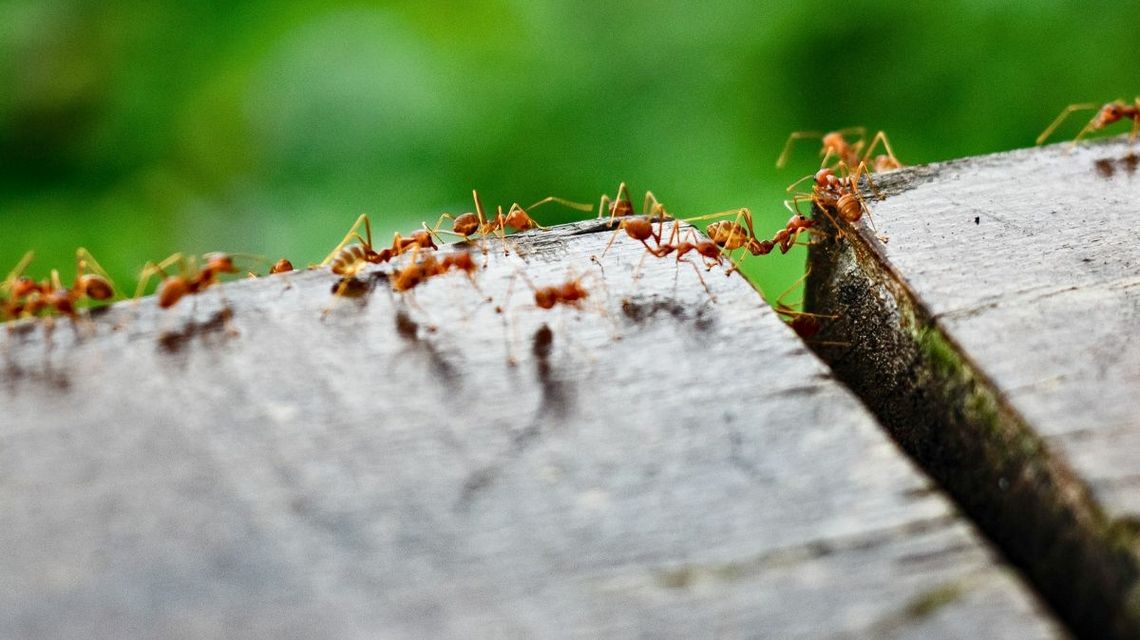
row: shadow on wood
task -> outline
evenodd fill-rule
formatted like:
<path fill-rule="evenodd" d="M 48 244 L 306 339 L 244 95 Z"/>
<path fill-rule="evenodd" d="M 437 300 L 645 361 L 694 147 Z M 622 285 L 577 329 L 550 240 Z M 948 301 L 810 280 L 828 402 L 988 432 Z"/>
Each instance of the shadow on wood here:
<path fill-rule="evenodd" d="M 509 257 L 494 243 L 475 287 L 460 273 L 435 278 L 404 298 L 391 293 L 382 270 L 366 273 L 361 296 L 332 300 L 336 278 L 321 270 L 225 284 L 163 314 L 152 301 L 118 305 L 90 323 L 16 326 L 4 341 L 0 462 L 0 556 L 2 632 L 16 636 L 373 637 L 962 637 L 1041 638 L 1061 634 L 1014 575 L 997 563 L 978 537 L 740 276 L 706 273 L 715 304 L 691 270 L 668 260 L 647 260 L 639 281 L 630 276 L 644 249 L 622 238 L 599 267 L 591 261 L 610 237 L 593 222 L 511 237 Z M 539 286 L 579 276 L 591 293 L 582 308 L 536 309 L 521 269 Z"/>

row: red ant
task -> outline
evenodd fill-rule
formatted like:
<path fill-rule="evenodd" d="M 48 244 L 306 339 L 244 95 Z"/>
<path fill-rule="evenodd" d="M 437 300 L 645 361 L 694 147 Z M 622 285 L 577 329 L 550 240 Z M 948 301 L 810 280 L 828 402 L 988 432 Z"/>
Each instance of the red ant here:
<path fill-rule="evenodd" d="M 493 234 L 498 235 L 505 245 L 505 236 L 508 228 L 520 232 L 544 227 L 531 217 L 528 211 L 545 204 L 555 202 L 571 208 L 583 211 L 589 211 L 591 206 L 552 196 L 543 199 L 525 208 L 514 202 L 505 214 L 501 205 L 497 207 L 497 212 L 494 218 L 488 219 L 477 191 L 473 189 L 472 193 L 476 211 L 462 214 L 454 217 L 448 213 L 443 213 L 432 228 L 431 233 L 437 232 L 444 220 L 452 220 L 452 233 L 461 237 L 466 241 L 473 235 L 477 234 L 484 238 Z"/>
<path fill-rule="evenodd" d="M 420 259 L 414 252 L 408 265 L 404 268 L 395 270 L 392 280 L 393 289 L 398 292 L 408 291 L 416 287 L 432 277 L 442 275 L 452 270 L 463 271 L 474 284 L 473 275 L 477 268 L 476 263 L 469 253 L 463 251 L 445 255 L 440 259 L 436 259 L 433 254 L 427 254 Z"/>
<path fill-rule="evenodd" d="M 823 144 L 820 154 L 823 158 L 821 166 L 826 167 L 833 156 L 848 166 L 857 166 L 871 161 L 870 165 L 877 172 L 893 170 L 903 166 L 895 156 L 885 132 L 878 131 L 864 152 L 866 129 L 862 127 L 853 127 L 825 133 L 805 131 L 793 132 L 789 137 L 775 166 L 779 169 L 784 167 L 796 140 L 820 138 Z M 886 152 L 871 159 L 876 148 L 881 142 Z M 855 135 L 857 142 L 849 143 L 845 137 L 849 135 Z"/>
<path fill-rule="evenodd" d="M 82 247 L 76 250 L 76 274 L 74 284 L 69 288 L 63 285 L 58 271 L 53 269 L 49 279 L 38 283 L 23 274 L 35 254 L 29 250 L 0 286 L 0 290 L 7 290 L 8 294 L 3 310 L 4 317 L 35 317 L 44 311 L 49 310 L 72 318 L 76 317 L 78 306 L 83 300 L 106 301 L 115 298 L 115 288 L 109 276 L 88 251 Z"/>
<path fill-rule="evenodd" d="M 521 276 L 532 291 L 535 308 L 548 311 L 560 306 L 572 308 L 579 311 L 587 309 L 591 295 L 589 290 L 583 283 L 584 277 L 572 275 L 559 284 L 537 287 L 523 271 L 517 271 L 515 276 Z M 512 347 L 514 330 L 513 323 L 505 316 L 504 327 L 508 332 L 506 339 L 507 345 L 507 360 L 509 365 L 513 366 L 517 364 Z M 506 311 L 514 286 L 514 278 L 512 277 L 503 306 L 496 307 L 496 311 L 502 313 Z M 599 303 L 588 307 L 596 311 L 605 318 L 609 318 L 603 305 Z M 615 325 L 611 327 L 613 339 L 620 339 Z M 605 282 L 601 281 L 601 286 L 605 288 Z"/>
<path fill-rule="evenodd" d="M 179 252 L 158 263 L 148 262 L 143 268 L 135 297 L 141 297 L 151 277 L 160 273 L 164 278 L 158 290 L 158 303 L 161 308 L 170 308 L 186 295 L 194 295 L 218 283 L 220 274 L 235 273 L 239 271 L 233 263 L 234 254 L 215 252 L 202 255 L 203 266 L 199 266 L 194 256 L 188 258 Z M 177 264 L 178 270 L 173 276 L 166 271 Z"/>
<path fill-rule="evenodd" d="M 833 211 L 848 223 L 856 223 L 865 213 L 870 217 L 870 208 L 860 190 L 858 184 L 860 177 L 864 175 L 865 165 L 859 165 L 853 174 L 845 175 L 847 167 L 842 161 L 838 167 L 842 175 L 836 175 L 836 171 L 830 168 L 822 168 L 814 174 L 805 177 L 789 186 L 786 190 L 790 191 L 805 180 L 814 179 L 811 195 L 797 194 L 793 196 L 789 209 L 798 214 L 798 202 L 806 197 L 830 218 L 838 231 L 843 233 L 835 219 L 830 217 Z M 868 172 L 866 178 L 873 191 L 878 194 L 877 187 Z"/>
<path fill-rule="evenodd" d="M 1136 97 L 1133 104 L 1129 104 L 1120 99 L 1103 105 L 1072 141 L 1074 145 L 1089 133 L 1098 131 L 1123 119 L 1132 119 L 1132 127 L 1130 135 L 1130 143 L 1134 143 L 1140 130 L 1140 97 Z M 1076 111 L 1096 109 L 1098 105 L 1094 103 L 1073 104 L 1065 108 L 1037 139 L 1036 144 L 1041 145 L 1066 118 Z"/>
<path fill-rule="evenodd" d="M 366 264 L 378 264 L 390 261 L 393 256 L 402 254 L 414 248 L 438 249 L 433 240 L 433 233 L 426 229 L 416 230 L 406 238 L 395 232 L 391 247 L 381 249 L 377 252 L 372 243 L 372 236 L 370 220 L 367 214 L 361 214 L 350 228 L 343 239 L 319 265 L 329 265 L 332 272 L 347 279 L 353 279 Z M 365 236 L 360 236 L 359 229 L 364 226 Z M 348 244 L 355 239 L 359 244 Z"/>
<path fill-rule="evenodd" d="M 294 267 L 290 261 L 285 258 L 282 258 L 272 265 L 269 272 L 272 275 L 294 271 Z"/>

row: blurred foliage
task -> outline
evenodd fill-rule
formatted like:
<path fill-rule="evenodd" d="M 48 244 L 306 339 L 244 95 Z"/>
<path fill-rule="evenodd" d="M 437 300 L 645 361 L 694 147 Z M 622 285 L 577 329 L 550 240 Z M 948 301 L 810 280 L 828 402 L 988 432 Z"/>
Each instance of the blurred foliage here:
<path fill-rule="evenodd" d="M 887 130 L 902 161 L 912 164 L 1026 146 L 1065 104 L 1135 97 L 1140 4 L 971 2 L 838 4 L 821 1 L 695 3 L 499 0 L 476 3 L 368 2 L 175 2 L 0 1 L 0 271 L 31 247 L 38 251 L 33 276 L 55 264 L 69 270 L 75 246 L 88 246 L 121 282 L 131 281 L 143 262 L 180 251 L 230 250 L 289 257 L 299 264 L 318 261 L 362 210 L 374 216 L 381 238 L 447 211 L 468 211 L 471 187 L 491 203 L 532 202 L 551 194 L 593 203 L 626 180 L 638 194 L 650 188 L 674 211 L 687 216 L 748 205 L 767 234 L 784 225 L 784 187 L 818 164 L 811 143 L 798 149 L 792 169 L 777 174 L 773 163 L 789 131 L 858 125 Z M 771 296 L 803 273 L 803 251 L 753 260 L 749 271 Z M 536 217 L 548 222 L 574 218 L 551 208 Z"/>

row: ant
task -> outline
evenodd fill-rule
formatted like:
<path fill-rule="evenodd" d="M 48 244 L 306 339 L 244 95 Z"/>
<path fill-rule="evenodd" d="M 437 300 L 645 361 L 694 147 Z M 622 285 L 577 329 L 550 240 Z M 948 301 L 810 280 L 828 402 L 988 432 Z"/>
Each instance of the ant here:
<path fill-rule="evenodd" d="M 572 308 L 580 311 L 591 309 L 596 311 L 605 318 L 610 319 L 602 302 L 595 305 L 588 305 L 591 295 L 590 290 L 582 283 L 586 276 L 577 276 L 572 273 L 562 282 L 547 286 L 536 286 L 526 273 L 520 270 L 511 279 L 503 305 L 495 308 L 497 312 L 506 314 L 514 287 L 516 277 L 521 276 L 533 293 L 534 308 L 548 311 L 560 306 Z M 507 354 L 507 361 L 510 366 L 514 366 L 518 363 L 513 354 L 514 323 L 510 320 L 509 315 L 504 315 L 504 328 L 506 332 Z M 615 340 L 620 339 L 616 325 L 611 325 L 611 335 Z M 599 280 L 600 287 L 605 288 L 605 280 Z"/>
<path fill-rule="evenodd" d="M 1140 97 L 1136 97 L 1133 104 L 1129 104 L 1119 99 L 1099 107 L 1098 111 L 1072 141 L 1074 146 L 1088 133 L 1098 131 L 1123 119 L 1132 119 L 1132 127 L 1130 135 L 1130 143 L 1134 143 L 1140 130 Z M 1077 111 L 1097 109 L 1097 105 L 1093 103 L 1068 105 L 1035 141 L 1037 145 L 1041 145 L 1068 116 Z"/>
<path fill-rule="evenodd" d="M 413 253 L 408 265 L 404 268 L 395 270 L 392 280 L 393 289 L 398 292 L 410 291 L 430 278 L 444 274 L 452 270 L 463 271 L 474 285 L 473 275 L 477 268 L 476 263 L 469 253 L 462 251 L 443 256 L 440 260 L 432 254 L 427 254 L 422 258 L 418 258 L 417 254 Z"/>
<path fill-rule="evenodd" d="M 329 265 L 332 273 L 341 276 L 340 284 L 333 294 L 339 296 L 344 295 L 361 271 L 369 264 L 379 264 L 389 262 L 394 256 L 402 254 L 410 250 L 429 249 L 434 250 L 439 248 L 433 241 L 434 233 L 426 228 L 412 232 L 407 238 L 398 233 L 394 234 L 392 245 L 377 251 L 373 245 L 370 220 L 367 214 L 361 214 L 350 228 L 343 239 L 320 264 Z M 362 238 L 359 232 L 360 226 L 364 227 L 365 234 Z M 357 244 L 348 244 L 355 239 Z"/>
<path fill-rule="evenodd" d="M 602 219 L 606 214 L 611 219 L 634 215 L 635 212 L 626 182 L 620 182 L 616 197 L 612 199 L 606 194 L 602 195 L 600 200 L 597 219 Z M 643 214 L 651 217 L 658 215 L 669 217 L 664 207 L 658 200 L 652 191 L 646 191 L 642 210 Z"/>
<path fill-rule="evenodd" d="M 367 264 L 378 264 L 390 261 L 393 256 L 402 254 L 414 248 L 438 249 L 433 240 L 434 234 L 428 229 L 415 230 L 406 238 L 395 232 L 391 247 L 381 249 L 377 252 L 373 246 L 370 220 L 367 214 L 361 214 L 350 228 L 343 239 L 319 265 L 329 265 L 332 273 L 351 279 Z M 364 226 L 365 236 L 360 236 L 359 229 Z M 355 239 L 359 244 L 348 244 Z"/>
<path fill-rule="evenodd" d="M 188 258 L 179 252 L 158 263 L 148 262 L 142 270 L 135 298 L 141 296 L 153 275 L 161 274 L 164 278 L 159 287 L 158 302 L 160 308 L 170 308 L 186 295 L 194 295 L 219 282 L 218 275 L 227 273 L 231 274 L 239 271 L 233 263 L 234 254 L 215 252 L 202 255 L 203 266 L 199 266 L 197 259 L 192 256 Z M 178 266 L 177 272 L 172 275 L 166 272 L 173 266 Z"/>
<path fill-rule="evenodd" d="M 798 202 L 806 197 L 829 217 L 839 232 L 843 233 L 835 219 L 830 214 L 834 212 L 848 223 L 855 223 L 866 213 L 870 219 L 871 210 L 858 186 L 860 178 L 865 175 L 871 188 L 878 195 L 878 190 L 869 172 L 863 174 L 867 167 L 862 164 L 858 165 L 855 171 L 848 175 L 846 164 L 841 162 L 838 167 L 839 175 L 831 168 L 823 168 L 812 175 L 806 176 L 788 187 L 787 191 L 791 191 L 803 181 L 813 179 L 813 185 L 811 195 L 797 194 L 793 196 L 789 209 L 798 214 Z"/>
<path fill-rule="evenodd" d="M 294 266 L 287 258 L 282 258 L 271 266 L 269 273 L 271 275 L 294 271 Z"/>
<path fill-rule="evenodd" d="M 820 154 L 823 158 L 820 167 L 826 167 L 833 156 L 850 167 L 865 164 L 870 160 L 875 172 L 882 172 L 897 169 L 903 166 L 894 154 L 887 136 L 882 130 L 878 131 L 864 150 L 866 131 L 865 127 L 851 127 L 825 133 L 806 131 L 793 132 L 789 137 L 781 154 L 776 163 L 777 170 L 783 168 L 796 141 L 802 139 L 811 139 L 820 138 L 823 144 Z M 886 152 L 872 158 L 872 154 L 881 142 Z M 846 140 L 849 135 L 856 136 L 856 142 L 850 143 Z"/>
<path fill-rule="evenodd" d="M 452 233 L 468 241 L 471 236 L 477 234 L 483 238 L 493 234 L 498 235 L 505 245 L 505 236 L 508 228 L 520 232 L 543 227 L 527 212 L 552 201 L 577 210 L 586 211 L 592 210 L 590 206 L 553 196 L 547 197 L 525 208 L 514 202 L 504 214 L 501 204 L 494 218 L 488 219 L 477 191 L 473 189 L 472 193 L 476 211 L 462 214 L 454 217 L 449 213 L 443 213 L 432 228 L 431 233 L 435 233 L 446 219 L 452 221 Z M 486 253 L 486 247 L 482 250 Z"/>
<path fill-rule="evenodd" d="M 94 301 L 106 301 L 115 298 L 115 288 L 108 274 L 85 248 L 79 247 L 76 252 L 76 274 L 74 283 L 70 288 L 63 286 L 58 270 L 53 269 L 49 279 L 39 283 L 22 274 L 34 257 L 34 252 L 28 251 L 0 287 L 10 293 L 4 305 L 5 317 L 36 316 L 44 311 L 49 310 L 72 318 L 76 317 L 79 303 L 86 299 Z"/>
<path fill-rule="evenodd" d="M 630 216 L 623 218 L 611 236 L 600 257 L 591 257 L 600 267 L 600 260 L 606 255 L 621 231 L 625 231 L 629 237 L 641 243 L 646 250 L 634 271 L 635 281 L 646 256 L 651 255 L 660 259 L 673 254 L 677 262 L 686 262 L 693 266 L 702 285 L 709 294 L 715 300 L 696 264 L 685 256 L 691 252 L 696 252 L 704 258 L 706 269 L 723 264 L 723 258 L 720 247 L 712 239 L 697 237 L 696 231 L 691 227 L 687 229 L 684 238 L 681 238 L 679 222 L 675 219 L 669 218 L 663 208 L 658 208 L 656 221 L 649 215 Z M 662 227 L 667 219 L 672 219 L 674 223 L 668 240 L 663 240 Z"/>

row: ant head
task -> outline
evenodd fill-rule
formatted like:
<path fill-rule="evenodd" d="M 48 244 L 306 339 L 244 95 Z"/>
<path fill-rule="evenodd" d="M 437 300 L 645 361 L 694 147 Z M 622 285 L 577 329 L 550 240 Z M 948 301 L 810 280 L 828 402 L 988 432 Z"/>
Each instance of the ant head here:
<path fill-rule="evenodd" d="M 94 274 L 85 274 L 79 278 L 78 282 L 79 288 L 88 298 L 99 301 L 111 299 L 114 295 L 114 291 L 110 282 L 104 277 Z"/>
<path fill-rule="evenodd" d="M 238 270 L 233 263 L 233 259 L 230 255 L 223 253 L 217 252 L 204 255 L 206 263 L 206 268 L 212 271 L 220 273 L 237 273 Z"/>
<path fill-rule="evenodd" d="M 438 249 L 434 242 L 430 232 L 424 228 L 413 232 L 410 237 L 416 244 L 425 249 Z"/>
<path fill-rule="evenodd" d="M 270 270 L 270 274 L 275 274 L 288 272 L 295 270 L 291 262 L 285 258 L 282 258 L 272 266 Z"/>
<path fill-rule="evenodd" d="M 815 181 L 817 186 L 826 188 L 833 185 L 838 182 L 838 178 L 836 177 L 833 169 L 829 168 L 821 168 L 815 175 Z"/>
<path fill-rule="evenodd" d="M 1115 101 L 1104 105 L 1098 113 L 1095 119 L 1097 128 L 1107 126 L 1116 122 L 1125 116 L 1125 105 L 1119 101 Z"/>
<path fill-rule="evenodd" d="M 479 217 L 474 213 L 468 212 L 456 217 L 453 222 L 453 232 L 461 236 L 465 237 L 476 233 L 480 225 Z"/>
<path fill-rule="evenodd" d="M 814 220 L 812 220 L 800 213 L 795 213 L 788 221 L 786 227 L 791 229 L 802 228 L 807 228 L 814 225 Z"/>
<path fill-rule="evenodd" d="M 158 300 L 160 308 L 167 308 L 171 307 L 175 304 L 185 295 L 189 292 L 189 282 L 184 276 L 170 276 L 164 279 L 160 286 Z"/>

